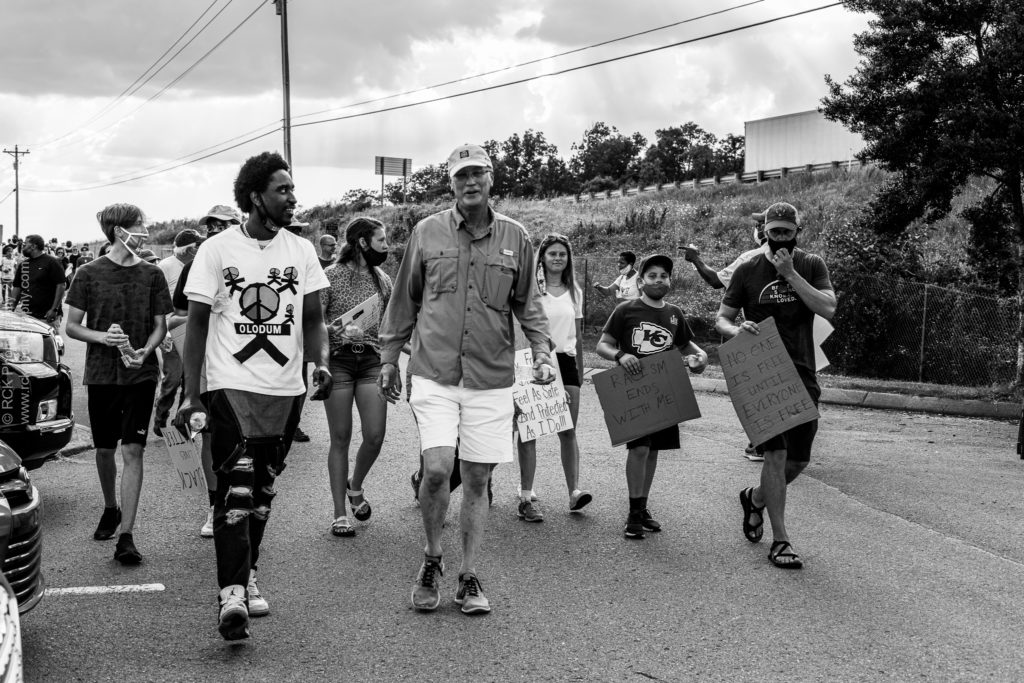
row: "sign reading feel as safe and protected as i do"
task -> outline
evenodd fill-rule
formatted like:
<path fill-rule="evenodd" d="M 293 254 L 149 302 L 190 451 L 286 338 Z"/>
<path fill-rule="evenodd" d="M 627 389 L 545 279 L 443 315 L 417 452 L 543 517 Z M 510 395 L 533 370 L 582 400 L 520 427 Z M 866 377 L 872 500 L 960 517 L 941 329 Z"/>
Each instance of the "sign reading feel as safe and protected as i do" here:
<path fill-rule="evenodd" d="M 751 443 L 758 445 L 798 425 L 818 419 L 819 413 L 784 345 L 773 318 L 758 322 L 759 334 L 741 333 L 719 347 L 719 357 L 731 399 L 738 417 Z"/>
<path fill-rule="evenodd" d="M 556 378 L 552 383 L 541 385 L 533 382 L 533 358 L 531 349 L 523 349 L 516 352 L 515 361 L 515 384 L 513 388 L 513 399 L 519 411 L 516 419 L 519 439 L 525 442 L 573 428 L 564 386 L 555 363 L 554 368 Z"/>

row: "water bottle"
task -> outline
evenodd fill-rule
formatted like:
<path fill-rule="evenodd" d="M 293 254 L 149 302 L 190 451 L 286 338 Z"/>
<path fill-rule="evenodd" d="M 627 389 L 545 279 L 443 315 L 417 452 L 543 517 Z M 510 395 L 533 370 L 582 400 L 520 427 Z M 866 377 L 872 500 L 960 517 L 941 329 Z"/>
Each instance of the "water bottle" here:
<path fill-rule="evenodd" d="M 133 359 L 133 350 L 129 342 L 127 340 L 117 346 L 121 355 L 121 359 L 127 367 Z M 123 331 L 119 324 L 115 323 L 109 327 L 109 332 L 114 333 L 123 333 Z"/>

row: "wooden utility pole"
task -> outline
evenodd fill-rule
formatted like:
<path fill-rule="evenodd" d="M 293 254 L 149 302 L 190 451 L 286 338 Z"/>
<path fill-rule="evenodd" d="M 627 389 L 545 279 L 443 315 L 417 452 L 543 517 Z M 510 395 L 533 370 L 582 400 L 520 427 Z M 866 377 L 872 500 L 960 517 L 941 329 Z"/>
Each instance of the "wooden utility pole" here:
<path fill-rule="evenodd" d="M 288 50 L 287 5 L 287 0 L 275 0 L 276 13 L 281 17 L 281 41 L 283 85 L 283 121 L 284 143 L 284 157 L 290 167 L 292 166 L 291 143 L 290 91 L 290 84 Z M 294 168 L 291 174 L 294 178 Z"/>
<path fill-rule="evenodd" d="M 30 154 L 29 150 L 19 150 L 18 145 L 15 144 L 14 151 L 5 149 L 2 151 L 10 155 L 14 158 L 15 183 L 15 237 L 19 236 L 20 191 L 19 178 L 19 156 Z"/>

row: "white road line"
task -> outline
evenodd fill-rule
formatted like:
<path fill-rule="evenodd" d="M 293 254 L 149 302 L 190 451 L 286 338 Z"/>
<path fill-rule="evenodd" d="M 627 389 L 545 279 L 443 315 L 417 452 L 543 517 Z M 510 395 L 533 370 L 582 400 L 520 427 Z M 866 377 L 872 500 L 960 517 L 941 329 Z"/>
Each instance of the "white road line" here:
<path fill-rule="evenodd" d="M 160 592 L 165 590 L 165 585 L 158 583 L 151 584 L 96 586 L 58 588 L 45 589 L 45 595 L 49 597 L 65 595 L 94 595 L 124 593 L 153 592 Z"/>

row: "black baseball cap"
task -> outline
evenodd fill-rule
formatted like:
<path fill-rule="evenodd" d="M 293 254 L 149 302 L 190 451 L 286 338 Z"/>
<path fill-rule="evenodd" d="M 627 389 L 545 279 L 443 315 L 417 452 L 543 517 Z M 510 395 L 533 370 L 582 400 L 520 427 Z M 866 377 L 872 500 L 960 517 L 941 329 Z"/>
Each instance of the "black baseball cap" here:
<path fill-rule="evenodd" d="M 673 267 L 673 262 L 671 258 L 663 254 L 655 254 L 645 258 L 642 262 L 638 271 L 641 278 L 645 274 L 646 270 L 655 265 L 663 267 L 668 274 L 671 275 Z"/>

